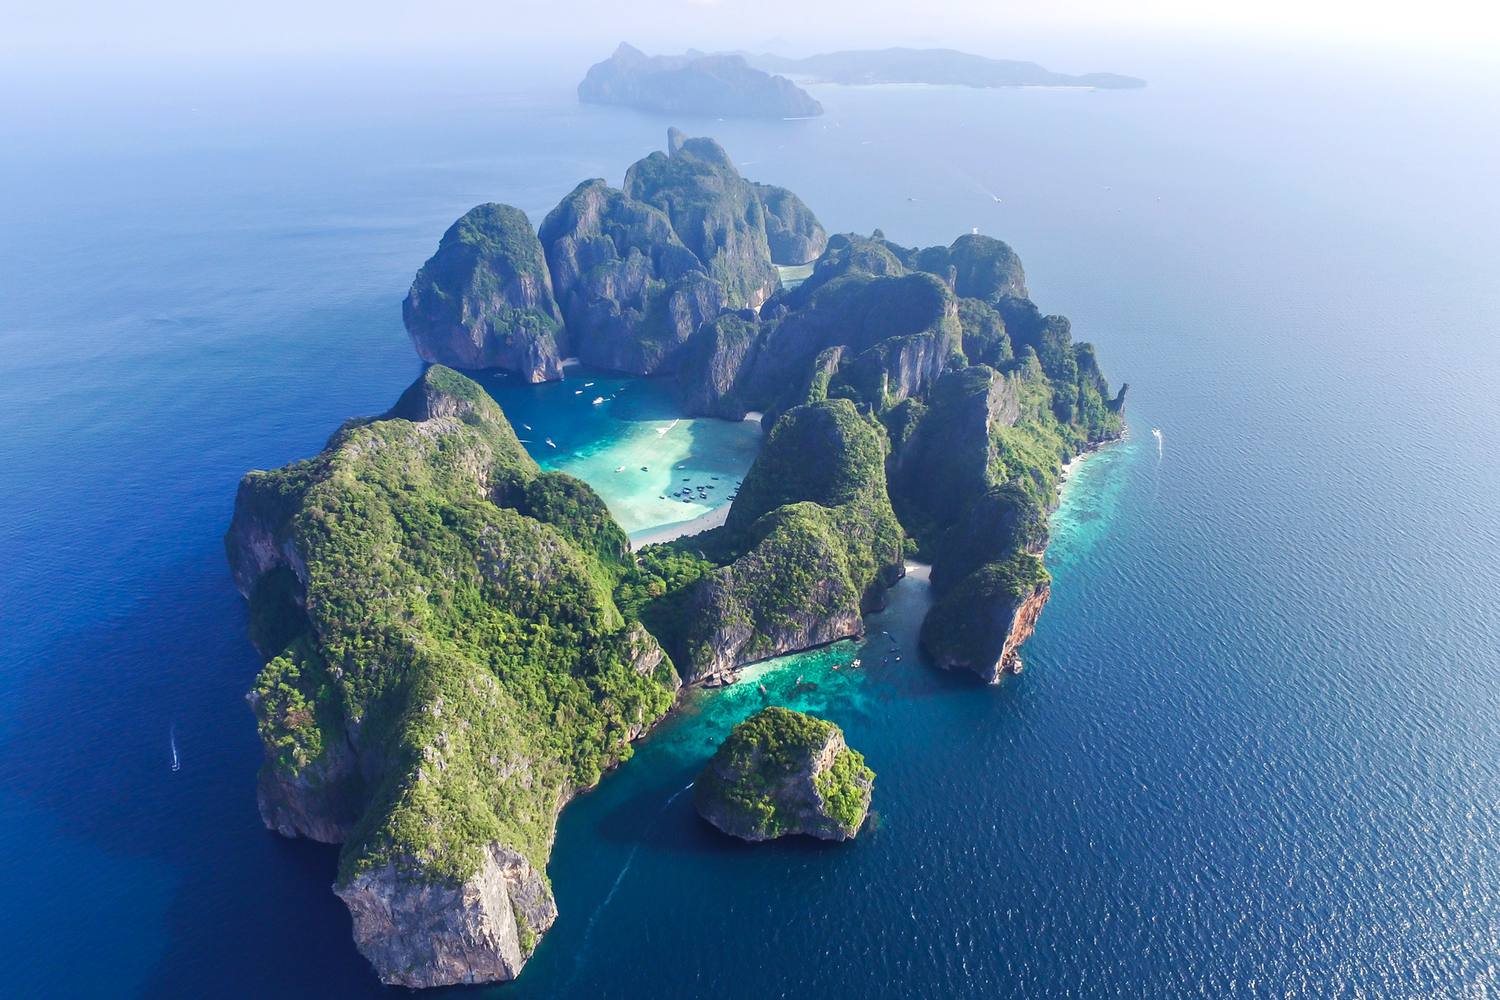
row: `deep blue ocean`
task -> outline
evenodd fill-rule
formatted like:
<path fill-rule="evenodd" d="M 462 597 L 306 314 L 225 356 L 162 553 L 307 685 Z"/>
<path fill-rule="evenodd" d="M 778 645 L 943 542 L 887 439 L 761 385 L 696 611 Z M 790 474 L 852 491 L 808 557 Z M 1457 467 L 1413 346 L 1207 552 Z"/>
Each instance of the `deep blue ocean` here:
<path fill-rule="evenodd" d="M 628 763 L 562 813 L 550 870 L 562 914 L 517 984 L 470 994 L 504 997 L 1489 997 L 1500 994 L 1500 203 L 1500 75 L 1411 58 L 1197 49 L 1189 55 L 1091 60 L 1151 80 L 1143 92 L 817 88 L 823 120 L 758 123 L 675 120 L 577 105 L 570 89 L 587 60 L 523 78 L 502 65 L 177 72 L 92 87 L 58 76 L 0 98 L 0 993 L 19 996 L 350 997 L 383 992 L 352 944 L 330 849 L 280 839 L 261 828 L 253 796 L 260 751 L 243 697 L 258 666 L 220 542 L 240 474 L 313 454 L 343 418 L 385 410 L 421 369 L 400 325 L 400 298 L 451 219 L 481 200 L 511 201 L 539 218 L 582 177 L 619 179 L 675 125 L 720 139 L 748 176 L 793 187 L 833 230 L 882 230 L 904 244 L 944 243 L 974 227 L 1013 243 L 1042 309 L 1067 314 L 1129 396 L 1130 439 L 1084 462 L 1054 523 L 1054 593 L 1019 676 L 991 689 L 927 669 L 911 643 L 926 596 L 920 573 L 904 580 L 867 640 L 756 669 L 749 684 L 694 696 Z M 742 846 L 712 834 L 680 794 L 730 724 L 759 705 L 766 697 L 816 710 L 840 723 L 877 773 L 873 825 L 854 843 Z M 574 461 L 672 415 L 664 394 L 614 414 L 564 411 L 522 387 L 495 388 L 509 410 L 545 417 Z"/>

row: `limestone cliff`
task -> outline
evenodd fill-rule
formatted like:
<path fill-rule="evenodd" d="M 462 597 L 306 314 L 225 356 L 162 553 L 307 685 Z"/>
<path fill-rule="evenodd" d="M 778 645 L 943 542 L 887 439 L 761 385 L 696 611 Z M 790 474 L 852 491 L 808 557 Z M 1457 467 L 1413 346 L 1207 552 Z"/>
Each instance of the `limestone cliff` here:
<path fill-rule="evenodd" d="M 743 664 L 862 633 L 862 613 L 881 605 L 885 590 L 902 574 L 902 532 L 887 498 L 883 466 L 885 450 L 878 427 L 848 400 L 834 399 L 797 407 L 778 420 L 741 487 L 723 528 L 711 539 L 692 539 L 694 547 L 712 546 L 725 563 L 702 578 L 685 598 L 687 623 L 678 653 L 685 673 L 694 680 L 730 678 Z"/>
<path fill-rule="evenodd" d="M 710 276 L 724 288 L 728 308 L 757 307 L 776 289 L 779 280 L 771 259 L 764 209 L 756 188 L 742 177 L 722 147 L 710 138 L 688 138 L 674 128 L 668 134 L 668 152 L 654 152 L 628 168 L 623 191 L 631 198 L 655 206 L 667 215 L 676 234 L 704 265 Z"/>
<path fill-rule="evenodd" d="M 557 914 L 548 882 L 521 854 L 498 843 L 487 844 L 479 869 L 461 882 L 433 881 L 411 874 L 411 867 L 392 862 L 362 872 L 335 890 L 351 912 L 355 942 L 386 984 L 416 988 L 460 984 L 480 984 L 514 979 Z"/>
<path fill-rule="evenodd" d="M 859 753 L 848 747 L 842 731 L 835 724 L 773 705 L 736 726 L 695 781 L 695 804 L 701 816 L 721 831 L 748 841 L 762 841 L 788 835 L 805 835 L 836 842 L 854 838 L 867 816 L 875 776 Z"/>
<path fill-rule="evenodd" d="M 756 182 L 754 186 L 763 206 L 772 263 L 783 265 L 799 265 L 815 261 L 827 249 L 828 235 L 811 210 L 797 195 L 785 188 Z"/>
<path fill-rule="evenodd" d="M 554 300 L 550 277 L 538 240 L 526 215 L 510 205 L 486 204 L 473 208 L 448 229 L 434 254 L 418 272 L 403 306 L 403 319 L 419 356 L 425 361 L 466 369 L 504 369 L 532 383 L 560 378 L 564 339 L 561 315 Z"/>
<path fill-rule="evenodd" d="M 676 352 L 702 324 L 716 316 L 727 301 L 723 287 L 678 236 L 669 217 L 658 208 L 631 197 L 598 179 L 580 184 L 544 219 L 539 235 L 576 356 L 589 365 L 638 374 L 650 374 L 673 368 Z"/>
<path fill-rule="evenodd" d="M 544 877 L 556 812 L 575 790 L 594 784 L 669 707 L 680 681 L 655 639 L 617 608 L 608 587 L 628 552 L 625 537 L 591 489 L 571 477 L 538 471 L 495 403 L 474 383 L 438 365 L 428 370 L 383 418 L 347 423 L 314 459 L 244 477 L 225 546 L 235 579 L 250 602 L 252 638 L 268 658 L 250 695 L 265 752 L 258 797 L 266 824 L 282 834 L 342 843 L 337 891 L 350 907 L 359 948 L 389 984 L 428 986 L 512 979 L 556 913 Z"/>

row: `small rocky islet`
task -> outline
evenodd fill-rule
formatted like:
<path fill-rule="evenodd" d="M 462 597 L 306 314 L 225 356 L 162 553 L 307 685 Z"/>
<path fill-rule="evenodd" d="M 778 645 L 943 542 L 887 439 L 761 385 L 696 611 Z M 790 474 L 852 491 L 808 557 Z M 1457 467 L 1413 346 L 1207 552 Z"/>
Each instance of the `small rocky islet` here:
<path fill-rule="evenodd" d="M 266 754 L 257 789 L 261 816 L 273 831 L 342 846 L 336 890 L 352 914 L 355 942 L 385 982 L 414 987 L 514 979 L 557 913 L 546 872 L 558 810 L 617 763 L 672 708 L 681 686 L 727 683 L 748 663 L 857 636 L 912 556 L 931 563 L 933 603 L 920 632 L 931 663 L 994 681 L 1019 667 L 1019 652 L 1051 592 L 1042 556 L 1064 462 L 1121 434 L 1124 389 L 1112 396 L 1090 344 L 1073 342 L 1069 322 L 1030 303 L 1020 259 L 1001 241 L 971 233 L 944 247 L 905 248 L 876 233 L 829 235 L 795 194 L 744 179 L 718 143 L 671 131 L 667 149 L 632 165 L 621 190 L 595 179 L 579 184 L 535 231 L 519 209 L 484 204 L 457 220 L 417 275 L 402 312 L 419 356 L 433 363 L 383 416 L 347 421 L 316 457 L 242 480 L 225 545 L 237 587 L 249 601 L 251 638 L 266 660 L 249 696 Z M 532 382 L 561 378 L 566 357 L 623 373 L 670 378 L 685 414 L 736 419 L 760 411 L 766 438 L 719 528 L 636 551 L 588 483 L 536 467 L 496 402 L 457 369 L 504 369 Z M 810 263 L 812 272 L 797 288 L 782 288 L 776 266 Z M 760 724 L 796 728 L 778 715 Z"/>
<path fill-rule="evenodd" d="M 869 809 L 875 775 L 858 752 L 848 747 L 842 730 L 834 724 L 784 707 L 769 706 L 734 727 L 694 783 L 694 804 L 700 815 L 721 832 L 752 842 L 799 834 L 834 841 L 852 840 L 863 824 Z"/>

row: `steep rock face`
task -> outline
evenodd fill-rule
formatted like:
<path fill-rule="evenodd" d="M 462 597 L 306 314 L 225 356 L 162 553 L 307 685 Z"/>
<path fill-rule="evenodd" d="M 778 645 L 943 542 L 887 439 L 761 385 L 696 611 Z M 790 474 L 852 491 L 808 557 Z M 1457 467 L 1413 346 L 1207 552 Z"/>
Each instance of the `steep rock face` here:
<path fill-rule="evenodd" d="M 1050 594 L 1050 579 L 1039 558 L 1023 551 L 1003 561 L 988 563 L 949 589 L 948 593 L 937 600 L 923 623 L 920 637 L 923 648 L 939 668 L 969 671 L 989 683 L 998 683 L 1006 672 L 1020 672 L 1019 648 L 1032 635 L 1038 618 Z"/>
<path fill-rule="evenodd" d="M 593 65 L 577 89 L 582 102 L 625 106 L 648 111 L 722 117 L 786 118 L 820 115 L 823 107 L 788 79 L 753 68 L 740 55 L 691 52 L 681 56 L 650 56 L 622 42 L 610 59 Z"/>
<path fill-rule="evenodd" d="M 668 134 L 669 153 L 656 152 L 630 166 L 623 189 L 629 197 L 657 207 L 667 215 L 676 234 L 704 265 L 710 276 L 724 288 L 728 308 L 758 307 L 779 284 L 767 237 L 764 207 L 754 186 L 740 175 L 721 145 L 709 138 L 688 138 L 674 128 Z"/>
<path fill-rule="evenodd" d="M 608 583 L 623 563 L 627 542 L 594 492 L 569 476 L 539 473 L 497 406 L 479 386 L 445 367 L 433 366 L 383 418 L 346 423 L 318 457 L 270 472 L 251 473 L 243 480 L 225 547 L 237 582 L 250 600 L 252 638 L 268 658 L 250 696 L 266 755 L 258 790 L 266 825 L 286 835 L 343 843 L 337 888 L 355 918 L 358 944 L 386 981 L 414 986 L 511 978 L 553 916 L 551 896 L 542 877 L 557 809 L 573 792 L 596 782 L 669 707 L 680 681 L 655 639 L 614 605 Z"/>
<path fill-rule="evenodd" d="M 1018 416 L 1017 390 L 1014 381 L 983 365 L 947 373 L 937 383 L 927 401 L 927 410 L 899 452 L 894 453 L 889 467 L 892 501 L 903 523 L 920 539 L 933 542 L 939 533 L 960 518 L 964 509 L 989 487 L 993 450 L 991 431 L 995 426 L 1013 424 Z"/>
<path fill-rule="evenodd" d="M 749 551 L 702 581 L 693 592 L 689 611 L 694 623 L 689 633 L 685 668 L 691 681 L 724 683 L 733 679 L 742 665 L 799 650 L 808 649 L 864 634 L 860 594 L 841 567 L 842 544 L 836 536 L 837 527 L 813 504 L 768 517 L 764 536 Z"/>
<path fill-rule="evenodd" d="M 643 375 L 672 369 L 675 353 L 701 324 L 717 315 L 726 302 L 726 293 L 691 249 L 684 245 L 664 212 L 608 186 L 602 179 L 582 183 L 545 218 L 539 233 L 569 335 L 578 357 L 588 365 Z"/>
<path fill-rule="evenodd" d="M 495 842 L 487 846 L 480 868 L 466 880 L 453 883 L 414 878 L 394 863 L 368 870 L 335 890 L 351 911 L 356 942 L 385 984 L 417 988 L 514 980 L 539 938 L 553 923 L 558 913 L 545 880 L 522 855 Z"/>
<path fill-rule="evenodd" d="M 756 349 L 761 333 L 761 322 L 754 310 L 726 312 L 701 327 L 690 340 L 681 358 L 680 374 L 676 382 L 677 394 L 686 412 L 735 420 L 743 419 L 750 407 L 741 402 L 741 385 L 744 374 L 752 368 L 751 354 Z"/>
<path fill-rule="evenodd" d="M 368 794 L 353 747 L 341 741 L 299 771 L 273 766 L 261 767 L 257 777 L 257 806 L 266 828 L 290 839 L 300 837 L 327 844 L 341 844 L 350 836 L 368 801 Z M 259 715 L 261 698 L 253 691 L 248 697 Z"/>
<path fill-rule="evenodd" d="M 561 378 L 562 317 L 554 300 L 550 277 L 538 240 L 526 215 L 510 205 L 484 204 L 465 214 L 445 233 L 437 251 L 418 272 L 403 306 L 404 322 L 421 359 L 464 369 L 502 369 L 515 372 L 531 383 Z"/>
<path fill-rule="evenodd" d="M 772 262 L 781 265 L 799 265 L 814 261 L 827 249 L 828 235 L 813 213 L 800 198 L 786 188 L 755 182 L 753 186 L 759 196 L 765 212 L 765 221 Z"/>
<path fill-rule="evenodd" d="M 688 626 L 680 655 L 691 679 L 728 678 L 745 663 L 862 633 L 862 613 L 880 605 L 884 592 L 903 572 L 902 533 L 885 491 L 884 446 L 877 428 L 847 399 L 832 399 L 791 409 L 776 422 L 760 455 L 747 474 L 715 544 L 728 554 L 727 564 L 702 578 L 688 597 Z"/>
<path fill-rule="evenodd" d="M 969 362 L 998 368 L 1013 359 L 1013 349 L 1002 317 L 992 305 L 980 299 L 960 297 L 958 301 L 958 314 L 962 332 L 962 349 Z"/>
<path fill-rule="evenodd" d="M 678 379 L 696 387 L 692 399 L 703 406 L 699 412 L 720 413 L 757 409 L 775 412 L 811 399 L 803 393 L 826 350 L 839 347 L 837 371 L 828 371 L 822 387 L 831 395 L 845 395 L 877 409 L 927 390 L 958 350 L 961 339 L 956 300 L 946 285 L 926 273 L 873 277 L 851 272 L 822 283 L 810 281 L 784 297 L 779 294 L 761 313 L 785 304 L 786 310 L 778 320 L 759 322 L 754 341 L 729 356 L 706 349 L 689 349 Z"/>
<path fill-rule="evenodd" d="M 875 776 L 859 753 L 849 748 L 838 726 L 776 705 L 765 709 L 736 726 L 695 781 L 695 806 L 706 820 L 725 833 L 753 842 L 800 834 L 837 842 L 854 838 L 867 815 Z"/>

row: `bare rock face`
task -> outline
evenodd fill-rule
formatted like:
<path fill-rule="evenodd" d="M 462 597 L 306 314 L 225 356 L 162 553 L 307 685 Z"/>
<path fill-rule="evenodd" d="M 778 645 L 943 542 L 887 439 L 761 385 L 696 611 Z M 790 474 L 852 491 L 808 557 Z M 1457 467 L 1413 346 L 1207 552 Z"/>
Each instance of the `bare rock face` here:
<path fill-rule="evenodd" d="M 768 242 L 764 207 L 754 185 L 742 177 L 722 147 L 710 138 L 689 138 L 673 128 L 668 135 L 669 153 L 655 152 L 629 167 L 623 189 L 630 198 L 655 206 L 666 213 L 676 234 L 704 265 L 710 276 L 724 288 L 728 308 L 759 307 L 779 285 Z"/>
<path fill-rule="evenodd" d="M 799 265 L 815 261 L 828 246 L 828 235 L 811 210 L 797 195 L 785 188 L 754 181 L 754 187 L 764 207 L 767 234 L 773 263 L 781 265 Z"/>
<path fill-rule="evenodd" d="M 484 204 L 465 214 L 445 233 L 437 251 L 420 270 L 403 305 L 403 317 L 419 356 L 425 361 L 469 370 L 501 369 L 513 372 L 530 382 L 551 381 L 562 377 L 563 326 L 542 249 L 526 215 L 510 205 Z"/>
<path fill-rule="evenodd" d="M 920 636 L 922 646 L 936 665 L 944 669 L 969 671 L 988 683 L 998 683 L 1007 672 L 1020 672 L 1019 649 L 1032 634 L 1042 610 L 1050 595 L 1050 578 L 1037 555 L 1019 551 L 1006 559 L 989 562 L 948 589 L 934 604 L 923 623 Z"/>
<path fill-rule="evenodd" d="M 608 186 L 602 179 L 582 183 L 546 217 L 539 232 L 573 348 L 583 362 L 597 367 L 645 375 L 671 369 L 677 351 L 701 324 L 716 315 L 725 303 L 725 292 L 692 251 L 678 238 L 666 213 Z"/>
<path fill-rule="evenodd" d="M 334 890 L 347 905 L 353 919 L 355 943 L 385 984 L 417 988 L 514 980 L 541 936 L 557 917 L 556 905 L 544 879 L 517 851 L 492 843 L 478 872 L 462 884 L 430 879 L 415 871 L 403 871 L 395 862 L 361 874 Z"/>
<path fill-rule="evenodd" d="M 353 748 L 343 742 L 294 775 L 268 761 L 262 765 L 257 778 L 257 806 L 266 827 L 287 838 L 303 837 L 320 843 L 340 844 L 347 840 L 366 807 L 367 793 Z M 256 708 L 256 695 L 250 694 L 251 706 Z"/>

